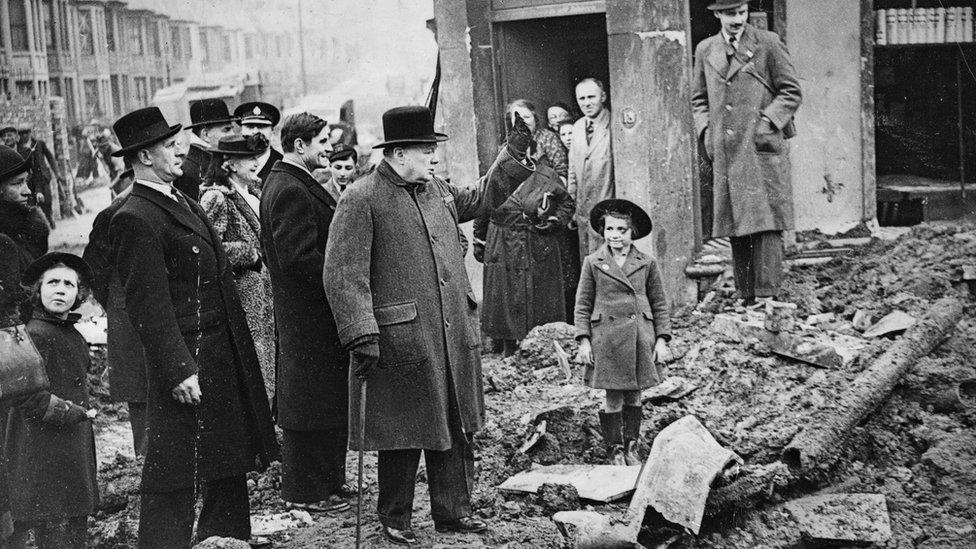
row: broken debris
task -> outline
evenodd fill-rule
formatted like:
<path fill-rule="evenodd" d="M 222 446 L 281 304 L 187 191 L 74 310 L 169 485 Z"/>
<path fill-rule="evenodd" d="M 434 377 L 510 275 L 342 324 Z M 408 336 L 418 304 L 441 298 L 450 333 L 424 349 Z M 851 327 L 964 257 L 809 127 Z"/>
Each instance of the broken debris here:
<path fill-rule="evenodd" d="M 699 387 L 687 379 L 679 376 L 670 376 L 659 384 L 644 391 L 642 398 L 642 403 L 660 404 L 679 400 L 695 391 Z"/>
<path fill-rule="evenodd" d="M 580 464 L 582 465 L 555 465 L 534 467 L 511 477 L 498 486 L 499 490 L 511 492 L 536 493 L 543 484 L 567 484 L 575 487 L 580 498 L 600 502 L 610 502 L 630 495 L 634 490 L 640 470 L 640 466 L 625 466 Z"/>
<path fill-rule="evenodd" d="M 890 521 L 884 495 L 879 494 L 832 494 L 802 498 L 786 503 L 785 507 L 798 523 L 804 536 L 816 541 L 829 542 L 852 542 L 881 543 L 889 540 L 892 534 Z"/>
<path fill-rule="evenodd" d="M 894 336 L 903 333 L 915 323 L 916 318 L 900 310 L 897 310 L 887 315 L 864 331 L 863 335 L 867 338 L 873 338 L 885 336 Z"/>

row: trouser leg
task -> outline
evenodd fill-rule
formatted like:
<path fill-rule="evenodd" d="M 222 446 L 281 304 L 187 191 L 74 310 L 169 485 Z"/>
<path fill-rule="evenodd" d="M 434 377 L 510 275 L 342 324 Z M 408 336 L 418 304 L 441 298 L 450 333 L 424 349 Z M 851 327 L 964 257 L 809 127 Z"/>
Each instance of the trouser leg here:
<path fill-rule="evenodd" d="M 453 434 L 452 439 L 452 447 L 444 451 L 424 450 L 431 504 L 431 514 L 435 522 L 451 521 L 472 515 L 471 500 L 471 491 L 473 483 L 473 456 L 471 447 L 464 434 Z"/>
<path fill-rule="evenodd" d="M 582 261 L 589 253 L 589 223 L 580 220 L 578 225 L 579 245 L 580 260 Z"/>
<path fill-rule="evenodd" d="M 137 456 L 146 456 L 148 440 L 146 428 L 147 426 L 147 403 L 143 402 L 134 402 L 130 401 L 128 404 L 129 416 L 133 439 L 134 451 Z"/>
<path fill-rule="evenodd" d="M 34 530 L 37 549 L 86 549 L 87 541 L 87 516 L 80 516 L 51 521 L 46 521 L 42 523 L 36 523 Z"/>
<path fill-rule="evenodd" d="M 378 482 L 379 488 L 377 510 L 380 522 L 386 526 L 400 530 L 409 529 L 412 517 L 412 510 L 416 477 L 421 452 L 418 448 L 407 450 L 387 450 L 378 452 Z M 428 466 L 428 477 L 430 471 Z"/>
<path fill-rule="evenodd" d="M 348 436 L 345 427 L 331 430 L 305 431 L 283 430 L 281 490 L 281 498 L 292 503 L 315 503 L 323 500 L 336 493 L 345 482 L 345 461 Z"/>
<path fill-rule="evenodd" d="M 197 527 L 197 538 L 201 542 L 211 536 L 228 537 L 244 540 L 249 539 L 251 534 L 250 526 L 248 493 L 245 474 L 231 477 L 204 482 L 202 490 L 202 505 Z"/>
<path fill-rule="evenodd" d="M 754 294 L 757 297 L 776 297 L 779 293 L 782 276 L 782 269 L 784 254 L 782 232 L 776 231 L 767 231 L 752 235 L 752 263 Z"/>
<path fill-rule="evenodd" d="M 141 495 L 138 543 L 138 549 L 180 549 L 189 547 L 193 529 L 195 497 L 193 487 L 169 492 L 143 492 Z"/>
<path fill-rule="evenodd" d="M 752 267 L 753 249 L 752 235 L 746 235 L 744 236 L 734 236 L 730 237 L 733 263 L 733 273 L 735 285 L 741 299 L 755 298 L 754 275 Z"/>

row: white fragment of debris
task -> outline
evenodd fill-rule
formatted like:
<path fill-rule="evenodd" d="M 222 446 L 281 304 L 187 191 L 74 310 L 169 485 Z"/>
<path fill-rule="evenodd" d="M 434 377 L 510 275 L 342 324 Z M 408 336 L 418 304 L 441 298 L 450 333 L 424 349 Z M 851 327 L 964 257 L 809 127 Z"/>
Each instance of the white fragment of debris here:
<path fill-rule="evenodd" d="M 636 466 L 596 465 L 581 464 L 577 465 L 561 465 L 539 466 L 517 474 L 511 477 L 498 486 L 498 490 L 511 492 L 534 493 L 544 484 L 567 484 L 575 487 L 581 499 L 602 502 L 610 502 L 630 495 L 634 490 L 641 467 Z"/>
<path fill-rule="evenodd" d="M 75 323 L 75 327 L 89 345 L 107 345 L 107 317 L 103 316 L 98 316 Z"/>
<path fill-rule="evenodd" d="M 873 338 L 898 334 L 903 332 L 915 324 L 916 318 L 900 310 L 896 310 L 887 315 L 864 331 L 863 335 L 867 338 Z"/>
<path fill-rule="evenodd" d="M 257 536 L 265 536 L 290 529 L 300 528 L 313 525 L 314 521 L 308 512 L 301 510 L 292 510 L 287 512 L 269 515 L 251 516 L 251 525 L 252 535 Z"/>
<path fill-rule="evenodd" d="M 891 526 L 885 496 L 881 494 L 830 494 L 803 498 L 788 502 L 784 506 L 797 522 L 802 533 L 815 541 L 830 542 L 840 541 L 866 543 L 884 543 L 892 538 Z"/>

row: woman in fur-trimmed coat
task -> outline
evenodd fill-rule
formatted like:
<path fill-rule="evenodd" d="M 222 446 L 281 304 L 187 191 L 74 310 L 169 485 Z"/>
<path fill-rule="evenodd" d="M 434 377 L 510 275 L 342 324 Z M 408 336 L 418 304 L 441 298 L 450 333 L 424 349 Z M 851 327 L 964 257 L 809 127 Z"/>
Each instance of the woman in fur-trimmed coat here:
<path fill-rule="evenodd" d="M 217 148 L 212 150 L 213 160 L 205 179 L 205 185 L 201 190 L 200 204 L 221 240 L 229 262 L 233 269 L 235 280 L 258 357 L 269 399 L 275 390 L 274 331 L 271 284 L 268 273 L 263 268 L 263 259 L 260 244 L 259 198 L 250 192 L 260 184 L 257 174 L 260 167 L 258 159 L 268 143 L 259 134 L 246 139 L 235 137 L 221 140 Z"/>

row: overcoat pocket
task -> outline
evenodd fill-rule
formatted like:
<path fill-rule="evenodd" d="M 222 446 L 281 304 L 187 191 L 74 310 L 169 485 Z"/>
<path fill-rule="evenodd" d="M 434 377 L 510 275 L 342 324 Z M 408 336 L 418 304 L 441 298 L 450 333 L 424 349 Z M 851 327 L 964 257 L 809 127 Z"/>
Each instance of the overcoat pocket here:
<path fill-rule="evenodd" d="M 374 314 L 379 330 L 379 341 L 380 353 L 379 364 L 392 366 L 412 364 L 417 364 L 427 359 L 423 342 L 423 337 L 418 326 L 416 301 L 401 303 L 374 308 Z"/>
<path fill-rule="evenodd" d="M 758 132 L 757 130 L 754 139 L 757 154 L 779 154 L 782 150 L 782 142 L 783 140 L 781 132 Z"/>
<path fill-rule="evenodd" d="M 479 325 L 479 320 L 478 305 L 474 291 L 468 290 L 466 294 L 468 309 L 468 316 L 466 320 L 466 331 L 467 345 L 470 350 L 481 347 L 481 335 Z"/>

